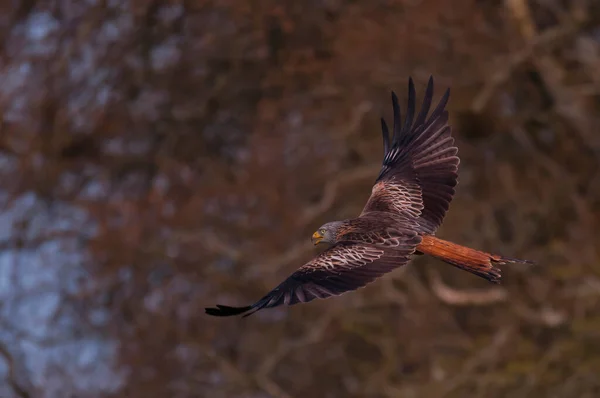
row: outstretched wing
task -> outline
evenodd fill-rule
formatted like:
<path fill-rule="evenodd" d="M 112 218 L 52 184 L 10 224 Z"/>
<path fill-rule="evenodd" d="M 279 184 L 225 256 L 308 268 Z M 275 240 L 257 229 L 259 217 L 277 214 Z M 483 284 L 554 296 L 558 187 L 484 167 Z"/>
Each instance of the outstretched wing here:
<path fill-rule="evenodd" d="M 233 307 L 218 305 L 214 308 L 206 308 L 206 313 L 215 316 L 230 316 L 244 313 L 248 316 L 259 310 L 284 305 L 291 305 L 308 302 L 318 298 L 322 299 L 341 294 L 362 287 L 388 272 L 407 263 L 422 238 L 415 233 L 392 237 L 381 242 L 379 246 L 356 242 L 343 242 L 331 247 L 297 270 L 278 286 L 255 303 L 244 307 Z"/>
<path fill-rule="evenodd" d="M 451 129 L 448 123 L 448 113 L 445 108 L 449 98 L 449 89 L 443 96 L 435 109 L 428 118 L 433 95 L 433 78 L 430 77 L 420 111 L 415 121 L 416 96 L 413 81 L 409 79 L 407 117 L 402 125 L 397 96 L 392 92 L 394 119 L 393 133 L 390 143 L 390 134 L 385 120 L 381 118 L 384 147 L 383 166 L 372 190 L 372 194 L 361 214 L 377 211 L 383 211 L 418 218 L 421 232 L 434 233 L 441 223 L 448 209 L 455 191 L 459 159 L 456 155 L 458 150 L 451 135 Z"/>

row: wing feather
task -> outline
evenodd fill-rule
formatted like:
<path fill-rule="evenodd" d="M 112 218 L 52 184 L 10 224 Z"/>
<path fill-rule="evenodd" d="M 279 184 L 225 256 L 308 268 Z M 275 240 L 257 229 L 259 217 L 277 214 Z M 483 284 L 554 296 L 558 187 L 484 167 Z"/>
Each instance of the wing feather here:
<path fill-rule="evenodd" d="M 390 139 L 388 126 L 383 118 L 381 118 L 381 124 L 383 140 L 384 148 L 384 156 L 389 151 L 390 145 Z"/>
<path fill-rule="evenodd" d="M 421 239 L 419 235 L 415 233 L 395 236 L 392 243 L 385 241 L 383 245 L 372 245 L 362 242 L 341 242 L 325 251 L 298 269 L 274 289 L 252 305 L 243 307 L 233 307 L 218 305 L 214 308 L 207 308 L 205 313 L 215 316 L 229 316 L 243 314 L 248 316 L 262 309 L 309 302 L 315 299 L 323 299 L 361 288 L 394 269 L 407 263 Z"/>
<path fill-rule="evenodd" d="M 418 219 L 419 231 L 433 234 L 441 223 L 450 205 L 457 184 L 459 159 L 457 155 L 459 149 L 455 146 L 448 120 L 448 113 L 445 109 L 449 99 L 449 90 L 446 91 L 429 117 L 433 94 L 433 78 L 430 77 L 420 111 L 415 120 L 416 97 L 413 81 L 409 77 L 407 115 L 403 127 L 400 118 L 401 114 L 397 96 L 392 92 L 392 99 L 394 119 L 394 129 L 390 144 L 389 132 L 383 118 L 382 125 L 384 141 L 384 159 L 380 173 L 373 187 L 371 195 L 360 216 L 375 212 L 386 212 Z"/>

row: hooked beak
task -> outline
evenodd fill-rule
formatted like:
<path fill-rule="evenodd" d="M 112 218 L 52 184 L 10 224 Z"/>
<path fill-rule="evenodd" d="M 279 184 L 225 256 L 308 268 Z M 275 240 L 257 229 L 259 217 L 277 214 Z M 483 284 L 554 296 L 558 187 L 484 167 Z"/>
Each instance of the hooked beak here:
<path fill-rule="evenodd" d="M 323 238 L 323 237 L 317 230 L 312 236 L 311 241 L 312 239 L 312 242 L 315 246 L 321 242 Z"/>

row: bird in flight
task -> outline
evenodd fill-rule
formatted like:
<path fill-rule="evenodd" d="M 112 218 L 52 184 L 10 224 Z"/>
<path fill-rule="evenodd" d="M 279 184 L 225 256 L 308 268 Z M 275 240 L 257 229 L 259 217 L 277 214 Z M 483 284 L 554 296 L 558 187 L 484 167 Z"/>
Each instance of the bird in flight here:
<path fill-rule="evenodd" d="M 408 263 L 413 255 L 426 254 L 495 283 L 500 283 L 501 271 L 495 266 L 510 263 L 531 263 L 530 261 L 509 258 L 477 250 L 437 238 L 434 234 L 442 222 L 455 192 L 459 160 L 448 120 L 448 112 L 445 108 L 449 98 L 449 88 L 429 116 L 433 93 L 433 78 L 430 77 L 420 111 L 415 119 L 416 95 L 413 81 L 409 77 L 407 113 L 403 123 L 396 93 L 392 92 L 393 128 L 391 136 L 385 120 L 381 118 L 384 152 L 383 164 L 366 205 L 358 217 L 324 224 L 312 236 L 313 244 L 328 243 L 330 247 L 297 270 L 262 298 L 249 306 L 237 307 L 218 305 L 214 308 L 206 308 L 206 314 L 217 316 L 250 315 L 265 308 L 309 302 L 315 299 L 323 299 L 360 288 L 389 272 Z"/>

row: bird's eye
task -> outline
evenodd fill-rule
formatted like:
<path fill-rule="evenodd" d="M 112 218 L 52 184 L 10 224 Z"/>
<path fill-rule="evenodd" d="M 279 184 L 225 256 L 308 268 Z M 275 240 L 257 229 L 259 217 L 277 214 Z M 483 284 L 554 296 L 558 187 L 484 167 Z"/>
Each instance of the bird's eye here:
<path fill-rule="evenodd" d="M 323 236 L 326 232 L 326 230 L 325 229 L 321 229 L 320 232 Z"/>

